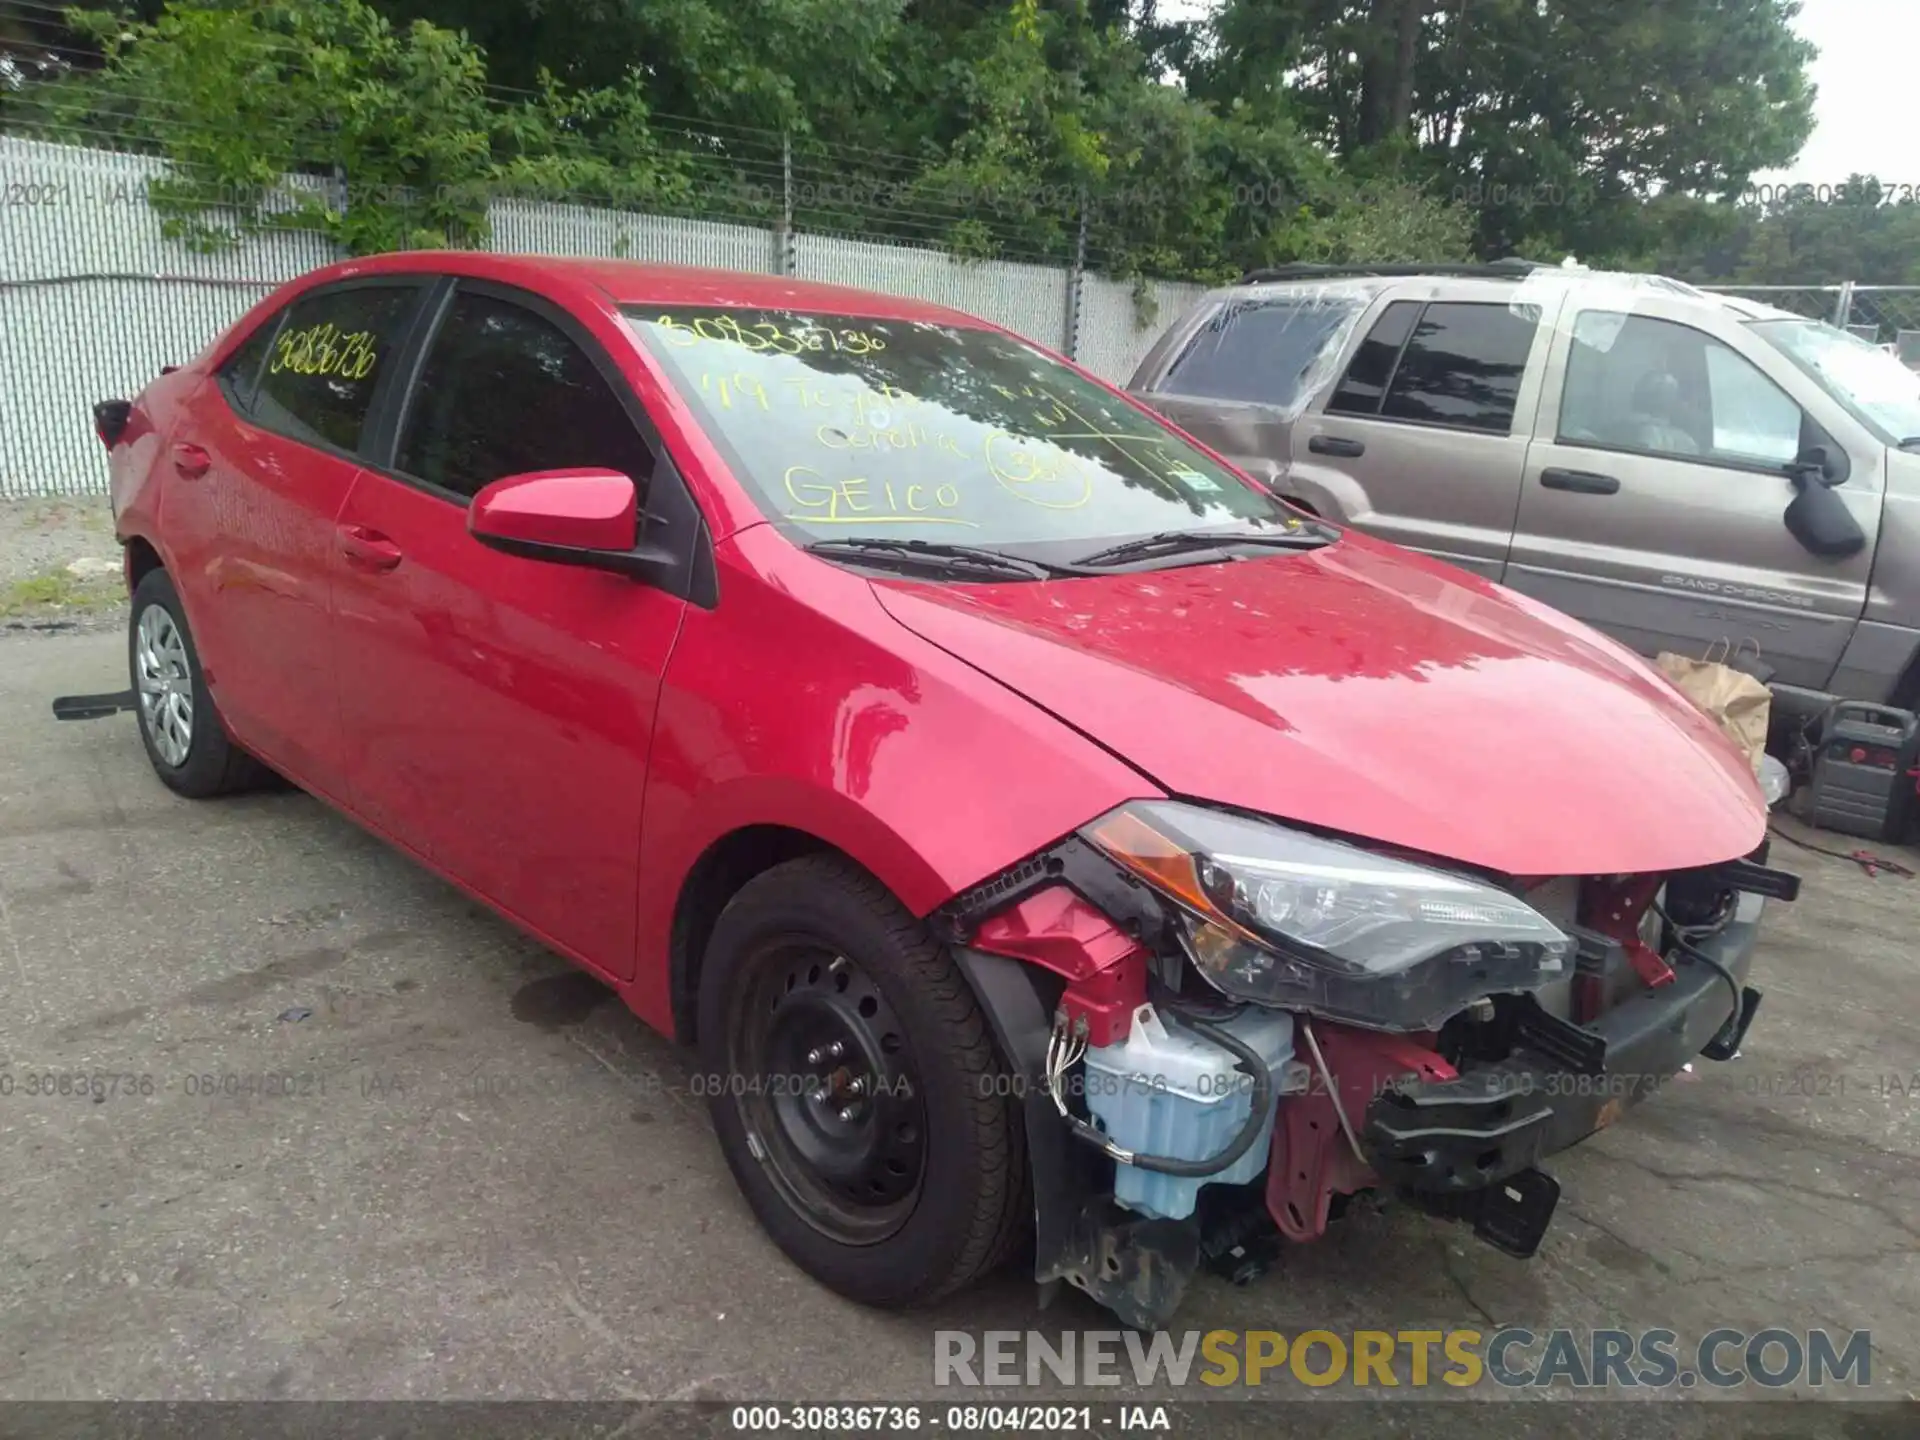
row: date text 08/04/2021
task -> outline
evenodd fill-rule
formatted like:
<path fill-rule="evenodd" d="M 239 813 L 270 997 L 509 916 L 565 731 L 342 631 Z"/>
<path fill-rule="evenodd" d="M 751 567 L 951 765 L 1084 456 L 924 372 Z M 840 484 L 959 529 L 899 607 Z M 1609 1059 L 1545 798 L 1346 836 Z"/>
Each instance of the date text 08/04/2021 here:
<path fill-rule="evenodd" d="M 245 1072 L 187 1071 L 175 1074 L 102 1070 L 84 1071 L 29 1067 L 0 1069 L 0 1100 L 27 1099 L 78 1100 L 102 1103 L 109 1100 L 179 1095 L 191 1098 L 322 1098 L 328 1094 L 328 1076 L 320 1072 L 269 1071 Z M 349 1087 L 336 1075 L 335 1093 L 346 1094 Z"/>
<path fill-rule="evenodd" d="M 176 1074 L 118 1071 L 73 1071 L 29 1066 L 0 1069 L 0 1099 L 71 1099 L 96 1101 L 178 1095 L 194 1098 L 325 1098 L 332 1095 L 378 1099 L 406 1093 L 409 1085 L 400 1075 L 329 1076 L 319 1072 L 233 1072 L 189 1071 Z M 1749 1096 L 1821 1099 L 1851 1096 L 1884 1100 L 1920 1099 L 1920 1072 L 1838 1072 L 1798 1070 L 1744 1075 L 1740 1089 Z M 651 1092 L 674 1091 L 701 1097 L 744 1094 L 806 1096 L 824 1084 L 818 1075 L 746 1075 L 694 1072 L 677 1079 L 652 1073 L 635 1082 Z M 1687 1077 L 1685 1070 L 1676 1076 L 1551 1074 L 1515 1077 L 1517 1091 L 1637 1100 Z M 477 1072 L 462 1085 L 470 1093 L 494 1098 L 551 1093 L 574 1088 L 579 1082 L 560 1077 Z M 1163 1092 L 1169 1083 L 1162 1076 L 1075 1074 L 1062 1083 L 1064 1094 Z M 999 1074 L 980 1079 L 997 1096 L 1023 1097 L 1035 1084 L 1023 1076 Z M 1326 1086 L 1319 1075 L 1305 1074 L 1288 1091 L 1322 1092 Z M 1247 1077 L 1237 1073 L 1217 1079 L 1222 1094 L 1250 1087 Z M 1401 1081 L 1385 1078 L 1375 1085 L 1376 1092 L 1391 1091 Z M 891 1083 L 902 1096 L 912 1093 L 905 1078 Z"/>
<path fill-rule="evenodd" d="M 937 1405 L 875 1403 L 871 1404 L 756 1404 L 732 1406 L 728 1414 L 729 1428 L 738 1433 L 847 1435 L 945 1431 L 962 1434 L 1127 1432 L 1170 1435 L 1174 1424 L 1166 1406 L 1148 1403 L 1102 1405 L 1029 1403 Z"/>
<path fill-rule="evenodd" d="M 1054 1338 L 1016 1332 L 937 1332 L 934 1384 L 1035 1384 L 1043 1368 L 1059 1383 L 1120 1384 L 1122 1350 L 1131 1358 L 1135 1383 L 1185 1385 L 1190 1377 L 1214 1388 L 1298 1384 L 1312 1389 L 1400 1387 L 1470 1389 L 1491 1381 L 1497 1392 L 1546 1387 L 1586 1392 L 1622 1389 L 1690 1389 L 1699 1384 L 1722 1391 L 1747 1387 L 1871 1388 L 1872 1333 L 1774 1327 L 1751 1332 L 1723 1327 L 1706 1332 L 1688 1348 L 1675 1330 L 1534 1330 L 1510 1325 L 1498 1331 L 1305 1331 L 1291 1337 L 1276 1331 L 1156 1333 L 1150 1339 L 1135 1332 L 1070 1332 Z M 734 1432 L 781 1434 L 876 1434 L 926 1431 L 1071 1433 L 1108 1432 L 1172 1433 L 1179 1408 L 1156 1403 L 1079 1404 L 1050 1401 L 934 1405 L 917 1403 L 747 1404 L 730 1406 L 725 1417 Z M 993 1358 L 982 1367 L 973 1362 L 983 1347 Z M 1029 1347 L 1024 1371 L 1019 1364 L 1022 1340 Z M 1206 1363 L 1197 1375 L 1190 1374 L 1196 1358 Z"/>

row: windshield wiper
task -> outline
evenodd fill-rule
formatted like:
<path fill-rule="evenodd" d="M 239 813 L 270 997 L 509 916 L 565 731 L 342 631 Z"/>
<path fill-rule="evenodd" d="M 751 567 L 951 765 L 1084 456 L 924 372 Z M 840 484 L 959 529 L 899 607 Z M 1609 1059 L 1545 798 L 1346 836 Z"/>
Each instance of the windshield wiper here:
<path fill-rule="evenodd" d="M 1316 549 L 1332 542 L 1333 537 L 1317 527 L 1302 526 L 1298 529 L 1276 534 L 1179 530 L 1164 531 L 1116 544 L 1077 558 L 1073 563 L 1079 566 L 1108 566 L 1154 555 L 1196 550 L 1224 549 L 1242 545 L 1293 550 Z"/>
<path fill-rule="evenodd" d="M 914 561 L 944 569 L 968 569 L 1032 579 L 1044 579 L 1074 573 L 1071 569 L 1021 557 L 987 547 L 875 536 L 852 536 L 816 541 L 804 547 L 810 553 L 822 556 L 861 559 L 888 557 Z"/>

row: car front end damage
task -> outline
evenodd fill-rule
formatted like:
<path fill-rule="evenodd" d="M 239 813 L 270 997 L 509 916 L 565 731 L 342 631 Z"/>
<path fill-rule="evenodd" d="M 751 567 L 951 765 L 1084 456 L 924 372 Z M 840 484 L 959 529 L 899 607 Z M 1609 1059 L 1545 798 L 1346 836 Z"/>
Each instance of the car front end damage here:
<path fill-rule="evenodd" d="M 933 917 L 990 1015 L 1023 1110 L 1036 1208 L 1036 1280 L 1077 1286 L 1134 1327 L 1164 1325 L 1201 1267 L 1244 1282 L 1286 1244 L 1316 1240 L 1355 1195 L 1395 1193 L 1521 1258 L 1533 1255 L 1549 1226 L 1560 1188 L 1540 1163 L 1614 1121 L 1701 1057 L 1732 1059 L 1761 1001 L 1748 979 L 1764 901 L 1796 899 L 1798 879 L 1767 866 L 1765 844 L 1749 856 L 1665 874 L 1512 878 L 1365 846 L 1213 807 L 1161 802 L 1126 806 L 956 898 Z"/>

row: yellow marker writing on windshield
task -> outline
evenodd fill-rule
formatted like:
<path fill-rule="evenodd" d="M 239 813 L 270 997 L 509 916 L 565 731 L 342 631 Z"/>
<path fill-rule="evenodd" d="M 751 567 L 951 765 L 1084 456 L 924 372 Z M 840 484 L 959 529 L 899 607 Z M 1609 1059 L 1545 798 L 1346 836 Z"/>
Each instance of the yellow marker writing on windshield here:
<path fill-rule="evenodd" d="M 815 438 L 825 447 L 838 450 L 909 450 L 932 446 L 963 460 L 971 459 L 950 435 L 930 431 L 916 422 L 885 429 L 858 426 L 843 428 L 830 422 L 816 427 Z"/>
<path fill-rule="evenodd" d="M 960 489 L 951 482 L 933 485 L 918 482 L 890 481 L 875 482 L 867 477 L 848 477 L 832 481 L 809 466 L 791 466 L 784 472 L 784 486 L 799 508 L 785 518 L 811 523 L 846 524 L 929 523 L 975 526 L 975 522 L 945 512 L 957 510 L 961 501 Z"/>
<path fill-rule="evenodd" d="M 986 463 L 995 480 L 1011 495 L 1042 508 L 1071 509 L 1084 507 L 1092 497 L 1092 481 L 1084 460 L 1072 452 L 1046 442 L 1023 442 L 1001 430 L 990 433 L 985 444 Z"/>
<path fill-rule="evenodd" d="M 739 346 L 751 353 L 793 356 L 809 353 L 839 352 L 860 356 L 885 350 L 885 337 L 874 332 L 852 328 L 835 329 L 826 325 L 802 321 L 789 329 L 770 319 L 743 324 L 737 316 L 724 314 L 694 317 L 690 322 L 665 313 L 653 320 L 670 344 L 683 348 L 706 342 Z"/>
<path fill-rule="evenodd" d="M 749 374 L 717 375 L 706 371 L 701 378 L 700 390 L 715 397 L 723 409 L 733 409 L 735 396 L 739 396 L 744 404 L 748 402 L 756 403 L 763 410 L 771 410 L 771 406 L 764 388 L 758 379 Z"/>

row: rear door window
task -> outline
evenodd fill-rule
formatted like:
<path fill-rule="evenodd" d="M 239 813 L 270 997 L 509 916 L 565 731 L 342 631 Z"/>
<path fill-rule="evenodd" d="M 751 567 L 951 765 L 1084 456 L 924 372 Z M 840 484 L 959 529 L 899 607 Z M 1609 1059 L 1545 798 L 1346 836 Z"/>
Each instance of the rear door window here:
<path fill-rule="evenodd" d="M 1294 296 L 1273 299 L 1230 301 L 1217 310 L 1185 348 L 1157 389 L 1168 393 L 1198 398 L 1258 403 L 1292 409 L 1301 406 L 1315 388 L 1321 364 L 1338 352 L 1367 301 L 1355 296 Z"/>
<path fill-rule="evenodd" d="M 284 315 L 284 310 L 263 321 L 218 371 L 217 378 L 221 388 L 235 408 L 244 414 L 251 413 L 258 381 L 273 341 Z"/>
<path fill-rule="evenodd" d="M 643 496 L 654 465 L 652 450 L 592 357 L 553 322 L 528 308 L 489 293 L 461 291 L 441 325 L 408 407 L 397 463 L 402 472 L 459 497 L 470 498 L 489 483 L 510 475 L 566 468 L 606 468 L 628 475 Z"/>
<path fill-rule="evenodd" d="M 287 311 L 275 335 L 252 401 L 252 417 L 264 426 L 297 440 L 349 453 L 358 448 L 375 389 L 402 337 L 422 288 L 416 282 L 323 289 L 301 298 Z"/>
<path fill-rule="evenodd" d="M 1423 307 L 1419 301 L 1398 301 L 1389 305 L 1361 345 L 1328 406 L 1332 412 L 1368 415 L 1376 415 Z"/>
<path fill-rule="evenodd" d="M 1393 374 L 1380 410 L 1381 417 L 1487 433 L 1508 434 L 1512 428 L 1517 400 L 1540 317 L 1538 306 L 1477 303 L 1434 303 L 1426 306 Z"/>

